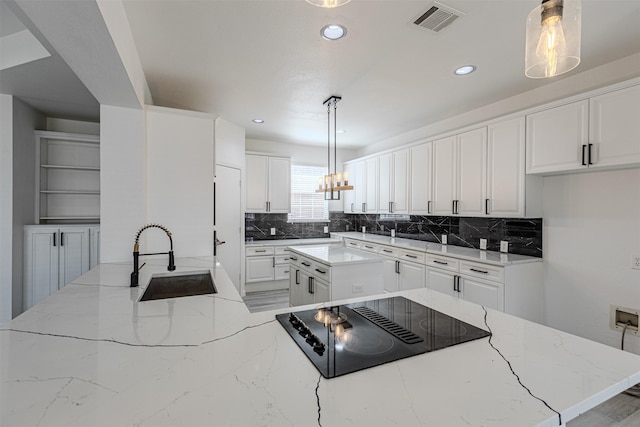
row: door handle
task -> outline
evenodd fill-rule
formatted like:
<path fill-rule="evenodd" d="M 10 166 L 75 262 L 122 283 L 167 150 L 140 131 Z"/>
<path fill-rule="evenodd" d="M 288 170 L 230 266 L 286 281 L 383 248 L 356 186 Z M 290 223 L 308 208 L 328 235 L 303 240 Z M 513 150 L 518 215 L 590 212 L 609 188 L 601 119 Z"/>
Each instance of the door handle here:
<path fill-rule="evenodd" d="M 273 262 L 272 267 L 275 267 L 275 257 L 273 257 L 272 260 Z"/>
<path fill-rule="evenodd" d="M 582 146 L 582 156 L 581 165 L 586 166 L 585 159 L 585 150 L 586 146 L 584 143 Z"/>
<path fill-rule="evenodd" d="M 295 277 L 295 281 L 296 285 L 299 285 L 300 283 L 300 275 L 299 277 L 300 270 L 297 270 L 296 268 Z"/>
<path fill-rule="evenodd" d="M 400 274 L 400 265 L 399 261 L 395 261 L 395 273 Z"/>
<path fill-rule="evenodd" d="M 307 267 L 310 267 L 311 265 L 311 264 L 304 262 L 302 262 L 302 266 L 303 265 Z"/>
<path fill-rule="evenodd" d="M 314 279 L 313 277 L 309 277 L 309 288 L 308 290 L 310 294 L 314 294 Z"/>
<path fill-rule="evenodd" d="M 593 164 L 592 161 L 592 148 L 593 144 L 589 143 L 588 146 L 588 151 L 587 164 L 589 165 Z"/>
<path fill-rule="evenodd" d="M 53 246 L 56 247 L 56 237 L 57 233 L 53 233 Z"/>
<path fill-rule="evenodd" d="M 431 200 L 428 201 L 427 212 L 429 214 L 431 214 L 431 202 L 432 204 Z"/>
<path fill-rule="evenodd" d="M 448 262 L 441 261 L 437 260 L 433 260 L 433 262 L 439 264 L 444 265 L 448 265 Z"/>
<path fill-rule="evenodd" d="M 487 198 L 486 200 L 485 198 L 485 214 L 489 215 L 489 200 L 491 200 Z"/>
<path fill-rule="evenodd" d="M 64 246 L 64 242 L 63 235 L 64 237 L 64 232 L 61 232 L 60 235 L 60 246 Z"/>
<path fill-rule="evenodd" d="M 297 261 L 297 258 L 292 256 L 290 256 L 290 260 Z"/>
<path fill-rule="evenodd" d="M 316 268 L 315 271 L 321 274 L 326 274 L 326 271 L 321 270 Z"/>
<path fill-rule="evenodd" d="M 480 270 L 472 268 L 470 268 L 470 272 L 471 271 L 479 273 L 486 274 L 490 273 L 488 271 Z"/>
<path fill-rule="evenodd" d="M 362 212 L 365 213 L 366 211 L 366 203 L 362 203 Z"/>
<path fill-rule="evenodd" d="M 455 214 L 455 200 L 452 200 L 452 214 Z"/>

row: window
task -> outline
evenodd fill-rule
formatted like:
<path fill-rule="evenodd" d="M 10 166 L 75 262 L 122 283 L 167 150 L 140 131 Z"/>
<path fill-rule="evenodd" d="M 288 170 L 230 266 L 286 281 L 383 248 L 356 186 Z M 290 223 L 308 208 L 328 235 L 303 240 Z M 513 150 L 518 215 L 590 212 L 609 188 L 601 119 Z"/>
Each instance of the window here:
<path fill-rule="evenodd" d="M 292 164 L 291 169 L 291 212 L 288 216 L 289 222 L 302 222 L 329 221 L 328 203 L 324 199 L 324 193 L 316 193 L 319 179 L 326 174 L 326 166 L 320 166 L 296 164 Z"/>

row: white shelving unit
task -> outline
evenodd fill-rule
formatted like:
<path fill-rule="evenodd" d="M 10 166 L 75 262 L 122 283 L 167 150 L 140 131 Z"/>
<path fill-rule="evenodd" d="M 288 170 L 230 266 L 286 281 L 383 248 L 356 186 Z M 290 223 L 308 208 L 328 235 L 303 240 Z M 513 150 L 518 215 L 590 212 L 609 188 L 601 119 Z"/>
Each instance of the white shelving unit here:
<path fill-rule="evenodd" d="M 36 216 L 38 224 L 92 224 L 99 223 L 100 201 L 100 136 L 46 131 L 35 131 L 35 137 L 37 146 L 36 155 Z"/>

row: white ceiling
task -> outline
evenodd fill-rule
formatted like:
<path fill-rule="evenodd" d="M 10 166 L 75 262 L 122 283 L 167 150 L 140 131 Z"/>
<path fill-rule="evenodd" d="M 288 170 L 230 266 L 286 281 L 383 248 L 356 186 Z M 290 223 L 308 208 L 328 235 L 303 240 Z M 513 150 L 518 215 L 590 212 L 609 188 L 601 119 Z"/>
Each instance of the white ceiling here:
<path fill-rule="evenodd" d="M 531 80 L 524 77 L 524 32 L 526 18 L 530 10 L 539 5 L 539 0 L 443 0 L 444 4 L 465 14 L 440 33 L 433 33 L 410 24 L 433 4 L 433 0 L 355 0 L 337 9 L 321 9 L 308 4 L 303 0 L 124 0 L 125 8 L 149 87 L 156 105 L 208 112 L 225 118 L 245 128 L 248 138 L 307 144 L 326 144 L 326 110 L 321 103 L 332 94 L 344 97 L 338 105 L 338 127 L 347 131 L 338 137 L 340 147 L 361 147 L 561 79 Z M 640 51 L 640 0 L 583 0 L 582 63 L 569 76 Z M 327 23 L 340 23 L 349 29 L 345 39 L 334 42 L 323 41 L 318 31 Z M 453 75 L 453 70 L 463 64 L 474 64 L 479 68 L 473 75 L 458 77 Z M 258 125 L 250 121 L 261 117 L 266 123 Z M 1 73 L 4 94 L 7 79 Z M 73 102 L 72 96 L 67 96 L 65 102 Z"/>

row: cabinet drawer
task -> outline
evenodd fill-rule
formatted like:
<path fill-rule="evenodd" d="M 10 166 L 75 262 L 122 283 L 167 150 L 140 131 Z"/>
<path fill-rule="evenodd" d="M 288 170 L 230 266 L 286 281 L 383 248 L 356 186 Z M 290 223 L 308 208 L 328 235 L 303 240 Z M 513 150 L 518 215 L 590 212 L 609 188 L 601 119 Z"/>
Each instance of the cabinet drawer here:
<path fill-rule="evenodd" d="M 426 254 L 421 252 L 408 250 L 400 250 L 399 253 L 399 258 L 409 261 L 418 263 L 425 264 L 425 260 Z"/>
<path fill-rule="evenodd" d="M 275 249 L 275 254 L 278 255 L 285 255 L 289 254 L 290 251 L 289 251 L 288 247 L 284 246 L 276 246 Z"/>
<path fill-rule="evenodd" d="M 345 245 L 346 247 L 357 248 L 361 248 L 362 246 L 362 242 L 354 240 L 346 239 L 345 240 Z"/>
<path fill-rule="evenodd" d="M 325 281 L 330 281 L 331 277 L 331 269 L 330 267 L 320 263 L 315 262 L 312 266 L 313 270 L 312 271 L 313 276 L 319 279 L 321 279 Z"/>
<path fill-rule="evenodd" d="M 289 266 L 288 264 L 286 265 L 276 265 L 274 269 L 274 280 L 288 280 L 289 278 Z"/>
<path fill-rule="evenodd" d="M 297 256 L 297 258 L 296 265 L 300 267 L 301 270 L 304 270 L 310 273 L 313 272 L 314 266 L 314 262 L 306 258 L 301 256 Z"/>
<path fill-rule="evenodd" d="M 380 247 L 379 245 L 379 249 L 378 253 L 385 256 L 397 258 L 400 257 L 400 251 L 399 249 L 394 247 L 381 245 Z"/>
<path fill-rule="evenodd" d="M 379 251 L 380 249 L 381 248 L 377 245 L 372 244 L 368 243 L 362 243 L 360 249 L 365 250 L 363 251 L 373 252 L 375 253 Z"/>
<path fill-rule="evenodd" d="M 466 275 L 500 282 L 504 282 L 504 269 L 503 267 L 486 264 L 478 263 L 467 261 L 460 261 L 460 273 Z"/>
<path fill-rule="evenodd" d="M 247 247 L 246 250 L 246 256 L 256 256 L 273 255 L 274 253 L 274 247 L 272 246 L 266 246 L 264 247 Z"/>
<path fill-rule="evenodd" d="M 290 255 L 276 255 L 274 258 L 274 263 L 276 266 L 279 265 L 288 265 L 290 259 Z"/>
<path fill-rule="evenodd" d="M 426 257 L 427 261 L 427 265 L 431 267 L 435 267 L 446 270 L 451 271 L 457 272 L 459 267 L 459 260 L 452 258 L 441 256 L 428 254 Z"/>

